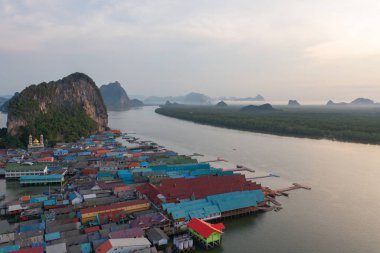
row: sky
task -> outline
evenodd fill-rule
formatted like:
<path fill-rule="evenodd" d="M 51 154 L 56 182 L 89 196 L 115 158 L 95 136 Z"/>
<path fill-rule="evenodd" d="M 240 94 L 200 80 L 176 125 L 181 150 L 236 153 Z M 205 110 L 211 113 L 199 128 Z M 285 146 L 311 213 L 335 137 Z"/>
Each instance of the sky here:
<path fill-rule="evenodd" d="M 271 100 L 297 99 L 301 101 L 322 101 L 330 99 L 338 101 L 349 101 L 359 97 L 367 97 L 380 102 L 380 0 L 260 0 L 193 0 L 189 1 L 169 0 L 102 1 L 54 0 L 0 0 L 0 95 L 8 95 L 21 90 L 27 86 L 45 81 L 57 80 L 74 72 L 84 72 L 99 85 L 118 80 L 129 94 L 149 95 L 182 95 L 191 92 L 201 92 L 213 97 L 224 96 L 248 97 L 260 94 Z"/>

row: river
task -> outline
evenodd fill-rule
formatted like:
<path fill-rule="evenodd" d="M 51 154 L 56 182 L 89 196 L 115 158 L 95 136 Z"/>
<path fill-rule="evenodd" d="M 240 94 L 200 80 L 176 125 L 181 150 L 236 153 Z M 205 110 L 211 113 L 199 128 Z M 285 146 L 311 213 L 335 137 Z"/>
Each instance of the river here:
<path fill-rule="evenodd" d="M 284 252 L 288 253 L 371 252 L 380 252 L 380 216 L 380 146 L 347 143 L 276 136 L 239 131 L 203 125 L 171 118 L 154 113 L 155 107 L 143 107 L 145 108 L 121 112 L 109 112 L 109 126 L 128 132 L 135 132 L 137 137 L 155 141 L 182 154 L 200 153 L 206 155 L 199 160 L 209 160 L 218 157 L 226 159 L 230 163 L 218 163 L 214 165 L 224 168 L 232 168 L 238 163 L 257 170 L 252 176 L 264 175 L 273 172 L 281 177 L 257 180 L 264 185 L 276 188 L 288 186 L 295 182 L 312 187 L 312 191 L 298 190 L 290 192 L 289 198 L 283 197 L 278 198 L 284 208 L 280 211 L 248 216 L 227 221 L 222 248 L 210 252 Z"/>
<path fill-rule="evenodd" d="M 202 125 L 167 117 L 154 113 L 155 107 L 145 107 L 141 109 L 109 113 L 109 126 L 128 132 L 135 132 L 136 136 L 146 140 L 151 140 L 183 154 L 199 153 L 206 155 L 199 160 L 210 160 L 220 157 L 226 159 L 230 163 L 216 163 L 212 165 L 229 169 L 240 163 L 257 171 L 250 176 L 257 176 L 274 173 L 281 177 L 257 180 L 264 185 L 276 188 L 288 186 L 295 182 L 312 187 L 312 191 L 298 190 L 290 192 L 289 198 L 283 197 L 277 199 L 284 206 L 281 211 L 258 214 L 225 221 L 226 229 L 221 248 L 208 252 L 255 252 L 316 253 L 343 252 L 347 253 L 368 252 L 380 252 L 380 216 L 380 165 L 380 146 L 346 143 L 323 140 L 314 140 L 252 133 Z M 6 187 L 1 183 L 1 188 Z M 2 114 L 0 121 L 4 118 Z"/>

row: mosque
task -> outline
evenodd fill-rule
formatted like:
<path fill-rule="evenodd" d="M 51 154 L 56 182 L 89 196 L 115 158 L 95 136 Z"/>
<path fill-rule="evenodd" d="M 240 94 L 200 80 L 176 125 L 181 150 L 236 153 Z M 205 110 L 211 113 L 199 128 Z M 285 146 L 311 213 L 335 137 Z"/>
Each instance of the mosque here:
<path fill-rule="evenodd" d="M 44 148 L 44 139 L 42 133 L 40 136 L 40 140 L 39 140 L 36 138 L 33 142 L 33 137 L 30 133 L 29 137 L 29 141 L 28 148 L 29 149 Z"/>

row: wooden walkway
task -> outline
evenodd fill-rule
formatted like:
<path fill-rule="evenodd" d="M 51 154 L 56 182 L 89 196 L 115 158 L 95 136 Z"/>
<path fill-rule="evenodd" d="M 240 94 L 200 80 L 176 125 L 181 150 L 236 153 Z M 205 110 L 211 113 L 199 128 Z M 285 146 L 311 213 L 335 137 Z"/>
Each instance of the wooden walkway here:
<path fill-rule="evenodd" d="M 266 200 L 270 202 L 276 206 L 282 206 L 281 203 L 278 202 L 278 201 L 271 197 L 267 197 L 267 199 Z"/>
<path fill-rule="evenodd" d="M 278 211 L 282 209 L 282 207 L 280 206 L 267 206 L 263 207 L 258 207 L 258 210 L 266 212 L 275 211 L 277 212 Z"/>
<path fill-rule="evenodd" d="M 311 187 L 308 187 L 297 183 L 293 183 L 293 186 L 288 187 L 275 190 L 273 191 L 278 193 L 281 194 L 284 192 L 285 192 L 298 189 L 302 189 L 311 190 Z"/>
<path fill-rule="evenodd" d="M 270 175 L 261 176 L 246 178 L 249 180 L 261 179 L 265 178 L 274 177 L 280 177 L 280 176 L 273 174 L 268 174 Z"/>
<path fill-rule="evenodd" d="M 253 173 L 256 171 L 253 169 L 251 169 L 243 166 L 239 167 L 241 166 L 231 169 L 223 170 L 226 171 L 235 171 L 233 172 L 238 171 L 247 171 Z"/>
<path fill-rule="evenodd" d="M 219 157 L 218 156 L 216 160 L 214 160 L 204 161 L 203 163 L 220 162 L 228 162 L 228 160 L 223 159 Z"/>

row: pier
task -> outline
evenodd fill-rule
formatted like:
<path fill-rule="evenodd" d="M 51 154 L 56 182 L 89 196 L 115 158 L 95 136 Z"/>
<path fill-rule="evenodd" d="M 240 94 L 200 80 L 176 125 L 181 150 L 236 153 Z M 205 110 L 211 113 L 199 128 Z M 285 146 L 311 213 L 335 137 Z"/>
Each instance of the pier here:
<path fill-rule="evenodd" d="M 253 169 L 252 169 L 239 165 L 238 164 L 236 168 L 224 170 L 225 171 L 231 171 L 235 172 L 242 171 L 247 171 L 253 173 L 256 171 Z"/>
<path fill-rule="evenodd" d="M 270 175 L 260 176 L 247 178 L 247 179 L 252 180 L 260 179 L 272 177 L 280 177 L 280 176 L 273 174 L 268 174 Z"/>
<path fill-rule="evenodd" d="M 293 183 L 293 185 L 289 187 L 279 189 L 275 190 L 272 191 L 281 195 L 283 195 L 284 192 L 292 191 L 293 190 L 300 189 L 311 190 L 311 187 L 305 186 L 297 183 Z"/>
<path fill-rule="evenodd" d="M 219 157 L 218 156 L 216 160 L 214 160 L 204 161 L 204 163 L 219 162 L 228 162 L 228 160 L 223 159 Z"/>

